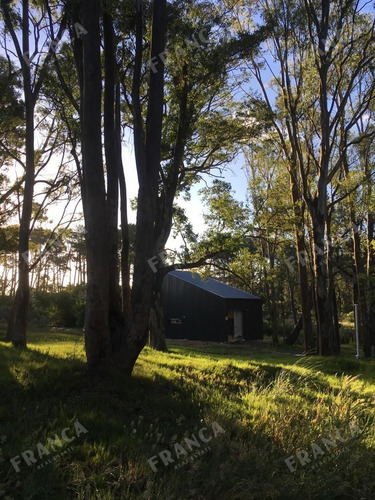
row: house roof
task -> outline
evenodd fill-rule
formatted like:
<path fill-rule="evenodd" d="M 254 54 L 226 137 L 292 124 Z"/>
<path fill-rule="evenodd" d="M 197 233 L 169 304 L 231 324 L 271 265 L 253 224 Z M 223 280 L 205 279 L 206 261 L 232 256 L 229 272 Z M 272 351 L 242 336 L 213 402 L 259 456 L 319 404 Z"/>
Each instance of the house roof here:
<path fill-rule="evenodd" d="M 261 300 L 260 298 L 254 295 L 250 294 L 238 289 L 220 282 L 212 278 L 201 278 L 199 274 L 185 271 L 172 271 L 168 274 L 191 284 L 208 292 L 227 299 L 242 299 Z"/>

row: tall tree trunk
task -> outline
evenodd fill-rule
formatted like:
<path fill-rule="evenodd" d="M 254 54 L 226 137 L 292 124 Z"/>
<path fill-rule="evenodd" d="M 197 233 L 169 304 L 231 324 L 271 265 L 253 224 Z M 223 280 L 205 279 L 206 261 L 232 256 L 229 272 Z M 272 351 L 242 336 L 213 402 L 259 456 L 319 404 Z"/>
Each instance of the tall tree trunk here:
<path fill-rule="evenodd" d="M 361 246 L 360 235 L 357 228 L 356 212 L 355 205 L 351 195 L 349 195 L 348 203 L 350 224 L 351 224 L 352 249 L 353 271 L 353 276 L 352 280 L 353 284 L 353 303 L 358 305 L 360 336 L 362 341 L 368 330 L 368 326 L 367 323 L 368 319 L 366 303 L 366 293 L 364 279 L 364 264 L 361 255 Z M 346 181 L 349 175 L 349 164 L 346 150 L 343 151 L 343 172 Z M 343 115 L 341 122 L 341 141 L 344 148 L 345 148 L 345 137 L 344 133 L 345 121 Z"/>
<path fill-rule="evenodd" d="M 316 345 L 314 338 L 311 313 L 312 307 L 311 289 L 308 278 L 308 269 L 307 264 L 303 265 L 302 261 L 300 258 L 298 264 L 301 303 L 304 339 L 304 348 L 306 352 L 311 352 L 315 349 Z M 304 235 L 299 234 L 296 235 L 297 241 L 297 249 L 302 249 L 298 251 L 306 252 Z"/>
<path fill-rule="evenodd" d="M 270 286 L 266 262 L 267 258 L 271 260 L 270 255 L 266 253 L 266 243 L 262 242 L 261 246 L 262 250 L 262 256 L 264 260 L 263 269 L 264 278 L 264 282 L 267 299 L 268 310 L 271 322 L 271 327 L 272 343 L 275 348 L 279 344 L 278 335 L 278 324 L 277 311 L 275 301 L 274 292 L 272 286 Z"/>
<path fill-rule="evenodd" d="M 32 91 L 31 72 L 30 67 L 25 60 L 22 64 L 23 83 L 25 100 L 25 114 L 26 121 L 25 125 L 26 145 L 26 166 L 25 179 L 19 237 L 18 254 L 18 265 L 19 275 L 18 286 L 13 307 L 10 321 L 8 325 L 7 338 L 12 340 L 13 345 L 24 347 L 26 346 L 26 336 L 28 320 L 28 313 L 30 296 L 29 273 L 29 243 L 30 227 L 32 215 L 32 206 L 34 189 L 35 165 L 34 136 L 34 116 L 35 98 Z M 23 0 L 22 5 L 22 46 L 23 54 L 29 54 L 29 4 L 28 0 Z"/>
<path fill-rule="evenodd" d="M 366 149 L 364 157 L 364 172 L 367 179 L 366 191 L 367 211 L 366 224 L 367 228 L 366 233 L 366 270 L 365 277 L 360 283 L 361 289 L 366 288 L 365 293 L 363 293 L 363 306 L 362 316 L 366 319 L 363 323 L 363 348 L 364 356 L 367 358 L 375 355 L 375 253 L 374 238 L 375 216 L 372 204 L 373 193 L 372 178 L 370 175 L 372 165 L 370 154 L 372 144 L 372 140 Z M 356 234 L 359 240 L 358 230 Z M 356 229 L 355 225 L 352 230 Z"/>
<path fill-rule="evenodd" d="M 13 43 L 21 67 L 24 93 L 25 109 L 25 178 L 19 236 L 18 255 L 18 286 L 13 306 L 11 318 L 8 325 L 7 338 L 11 339 L 15 346 L 26 346 L 26 335 L 30 294 L 29 271 L 29 244 L 35 177 L 34 121 L 34 112 L 39 93 L 50 61 L 54 50 L 50 49 L 42 64 L 36 69 L 32 77 L 31 62 L 28 58 L 30 52 L 29 0 L 22 0 L 22 19 L 21 23 L 22 35 L 22 45 L 18 41 L 13 24 L 15 17 L 11 13 L 10 3 L 3 2 L 2 11 L 4 21 Z M 66 25 L 66 17 L 63 16 L 55 39 L 56 43 L 61 39 Z M 34 33 L 34 39 L 36 46 L 40 36 L 39 25 Z"/>
<path fill-rule="evenodd" d="M 361 248 L 360 235 L 357 229 L 356 220 L 353 203 L 349 200 L 349 212 L 352 229 L 351 228 L 353 255 L 353 300 L 354 304 L 358 304 L 360 338 L 363 344 L 365 343 L 366 334 L 369 328 L 368 322 L 369 318 L 367 312 L 367 307 L 366 303 L 367 299 L 366 294 L 365 271 L 361 255 Z"/>
<path fill-rule="evenodd" d="M 95 370 L 106 364 L 109 360 L 110 350 L 110 337 L 108 317 L 109 305 L 109 258 L 106 198 L 102 157 L 101 122 L 101 64 L 100 51 L 99 0 L 82 0 L 82 24 L 87 32 L 83 38 L 83 90 L 81 98 L 82 102 L 82 153 L 84 194 L 84 210 L 86 233 L 87 265 L 87 287 L 85 325 L 85 343 L 88 365 L 90 370 Z"/>
<path fill-rule="evenodd" d="M 296 325 L 299 320 L 298 318 L 297 320 L 297 310 L 295 298 L 294 287 L 292 282 L 290 281 L 292 280 L 288 280 L 288 286 L 290 297 L 290 303 L 291 311 L 293 318 L 294 325 Z"/>
<path fill-rule="evenodd" d="M 341 345 L 340 341 L 339 326 L 336 297 L 334 276 L 333 261 L 333 255 L 334 249 L 332 245 L 330 244 L 331 240 L 330 235 L 331 237 L 330 223 L 332 214 L 330 214 L 327 221 L 327 246 L 326 250 L 327 258 L 328 284 L 328 289 L 329 303 L 331 304 L 333 320 L 333 327 L 332 350 L 332 354 L 339 354 Z"/>
<path fill-rule="evenodd" d="M 364 333 L 367 329 L 366 304 L 366 299 L 364 295 L 363 284 L 364 269 L 361 256 L 361 245 L 359 233 L 357 229 L 354 205 L 351 199 L 349 199 L 349 214 L 351 225 L 352 248 L 353 270 L 353 276 L 352 280 L 353 284 L 353 303 L 358 304 L 359 312 L 360 333 L 362 338 L 363 331 Z M 346 174 L 349 172 L 345 169 Z"/>
<path fill-rule="evenodd" d="M 335 348 L 335 335 L 332 296 L 329 292 L 329 273 L 326 246 L 328 216 L 327 209 L 327 193 L 329 166 L 331 158 L 331 135 L 329 101 L 328 71 L 331 63 L 326 53 L 326 42 L 328 37 L 330 9 L 330 0 L 321 0 L 321 18 L 319 24 L 319 62 L 318 66 L 319 76 L 320 130 L 320 143 L 319 166 L 317 192 L 314 198 L 309 204 L 310 213 L 313 227 L 315 289 L 317 314 L 318 346 L 320 355 L 332 355 Z"/>
<path fill-rule="evenodd" d="M 150 71 L 149 99 L 146 125 L 145 140 L 141 126 L 141 117 L 138 110 L 135 117 L 135 149 L 139 186 L 136 231 L 135 260 L 131 303 L 131 328 L 129 333 L 125 358 L 125 370 L 131 374 L 135 363 L 148 338 L 150 310 L 152 300 L 153 272 L 147 261 L 157 254 L 158 250 L 155 246 L 155 220 L 157 204 L 163 108 L 164 86 L 164 64 L 161 56 L 164 52 L 165 42 L 166 0 L 154 0 L 153 9 L 151 52 L 151 60 L 159 59 L 160 63 L 156 72 Z M 139 94 L 140 75 L 142 58 L 142 17 L 141 2 L 138 2 L 136 67 L 133 89 L 133 97 L 136 106 L 140 109 Z"/>
<path fill-rule="evenodd" d="M 375 258 L 374 235 L 375 217 L 373 213 L 369 213 L 367 217 L 367 263 L 366 267 L 367 285 L 367 326 L 364 337 L 363 349 L 365 357 L 369 357 L 374 355 L 375 347 Z M 371 196 L 372 186 L 370 185 L 368 189 Z"/>
<path fill-rule="evenodd" d="M 183 160 L 191 117 L 188 112 L 188 98 L 190 85 L 187 75 L 187 67 L 184 65 L 181 72 L 181 77 L 183 84 L 180 96 L 179 107 L 179 122 L 176 140 L 174 147 L 174 154 L 173 159 L 167 180 L 163 186 L 161 194 L 158 198 L 157 215 L 155 230 L 156 249 L 163 250 L 171 232 L 173 215 L 173 203 L 176 194 L 179 178 L 183 164 Z M 162 287 L 164 273 L 158 269 L 158 278 L 154 279 L 151 309 L 152 320 L 150 322 L 150 327 L 149 344 L 155 349 L 167 352 L 167 346 L 165 338 L 165 333 L 163 316 Z"/>
<path fill-rule="evenodd" d="M 302 206 L 303 202 L 298 188 L 296 166 L 294 160 L 290 170 L 290 182 L 292 203 L 294 212 L 295 220 L 294 228 L 295 232 L 295 240 L 297 256 L 298 274 L 299 278 L 300 292 L 304 338 L 304 347 L 306 352 L 311 352 L 315 347 L 313 337 L 313 333 L 311 313 L 312 308 L 310 287 L 308 279 L 308 272 L 306 260 L 301 258 L 306 253 L 305 240 L 303 230 L 304 214 L 304 210 Z"/>
<path fill-rule="evenodd" d="M 271 280 L 270 285 L 270 290 L 271 304 L 272 314 L 273 332 L 272 337 L 273 341 L 273 345 L 276 346 L 279 344 L 278 333 L 279 329 L 279 325 L 277 320 L 279 317 L 277 302 L 276 288 L 275 287 L 274 280 Z M 267 252 L 270 265 L 271 273 L 273 274 L 274 265 L 275 263 L 274 246 L 270 243 L 269 239 L 269 235 L 267 233 Z"/>
<path fill-rule="evenodd" d="M 314 257 L 315 295 L 317 318 L 318 342 L 318 353 L 321 355 L 331 355 L 333 352 L 334 327 L 333 318 L 333 310 L 328 291 L 328 272 L 327 253 L 325 252 L 326 220 L 326 202 L 325 198 L 326 188 L 319 192 L 319 197 L 312 202 L 316 208 L 312 210 L 313 235 L 314 249 L 313 253 Z"/>
<path fill-rule="evenodd" d="M 118 157 L 120 161 L 118 165 L 119 170 L 120 206 L 121 236 L 122 236 L 121 259 L 121 272 L 122 294 L 122 307 L 125 331 L 128 331 L 130 319 L 130 263 L 129 259 L 130 243 L 127 208 L 127 192 L 123 164 L 121 158 L 121 116 L 120 93 L 120 86 L 118 82 L 116 86 L 116 106 L 115 110 L 116 146 L 118 153 Z"/>
<path fill-rule="evenodd" d="M 107 203 L 108 225 L 109 263 L 109 323 L 112 349 L 114 353 L 120 350 L 124 340 L 121 293 L 119 283 L 119 244 L 118 221 L 119 187 L 119 176 L 121 160 L 121 148 L 117 148 L 117 136 L 115 124 L 115 110 L 116 106 L 115 99 L 116 73 L 113 22 L 110 10 L 110 2 L 106 0 L 103 15 L 104 41 L 105 69 L 104 108 L 104 140 L 107 176 Z"/>

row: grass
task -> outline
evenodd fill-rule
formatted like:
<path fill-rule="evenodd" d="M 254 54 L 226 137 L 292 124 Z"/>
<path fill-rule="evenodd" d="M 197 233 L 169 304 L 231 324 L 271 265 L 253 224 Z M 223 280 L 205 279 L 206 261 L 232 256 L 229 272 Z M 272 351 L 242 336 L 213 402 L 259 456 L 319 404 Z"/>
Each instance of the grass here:
<path fill-rule="evenodd" d="M 372 498 L 375 490 L 375 444 L 374 421 L 375 361 L 355 360 L 353 345 L 346 345 L 342 356 L 325 359 L 296 357 L 296 348 L 274 350 L 265 343 L 256 346 L 200 345 L 170 344 L 168 355 L 147 348 L 142 352 L 131 380 L 113 370 L 101 383 L 94 383 L 87 377 L 82 336 L 64 333 L 31 333 L 27 350 L 17 350 L 0 341 L 0 499 L 98 499 L 207 500 Z M 29 449 L 36 463 L 27 464 L 21 453 Z M 14 457 L 20 470 L 16 472 L 10 461 Z"/>

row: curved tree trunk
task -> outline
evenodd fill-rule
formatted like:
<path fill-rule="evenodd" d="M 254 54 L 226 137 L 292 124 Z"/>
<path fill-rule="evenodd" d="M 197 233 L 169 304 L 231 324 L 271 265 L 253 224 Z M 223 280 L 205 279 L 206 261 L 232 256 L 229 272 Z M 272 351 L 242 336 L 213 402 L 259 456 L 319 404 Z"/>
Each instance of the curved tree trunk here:
<path fill-rule="evenodd" d="M 285 340 L 285 344 L 290 345 L 291 345 L 295 344 L 303 327 L 303 317 L 301 314 L 295 326 L 292 331 Z"/>

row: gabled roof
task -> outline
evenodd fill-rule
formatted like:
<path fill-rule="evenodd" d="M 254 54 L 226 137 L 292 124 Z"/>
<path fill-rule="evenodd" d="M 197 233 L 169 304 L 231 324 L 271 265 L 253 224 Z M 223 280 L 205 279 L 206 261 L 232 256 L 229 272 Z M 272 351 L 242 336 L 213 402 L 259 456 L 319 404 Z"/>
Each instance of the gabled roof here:
<path fill-rule="evenodd" d="M 168 274 L 191 284 L 208 292 L 227 299 L 242 299 L 261 300 L 260 298 L 254 295 L 250 294 L 238 289 L 220 282 L 214 279 L 210 278 L 201 278 L 199 274 L 185 271 L 172 271 Z"/>

